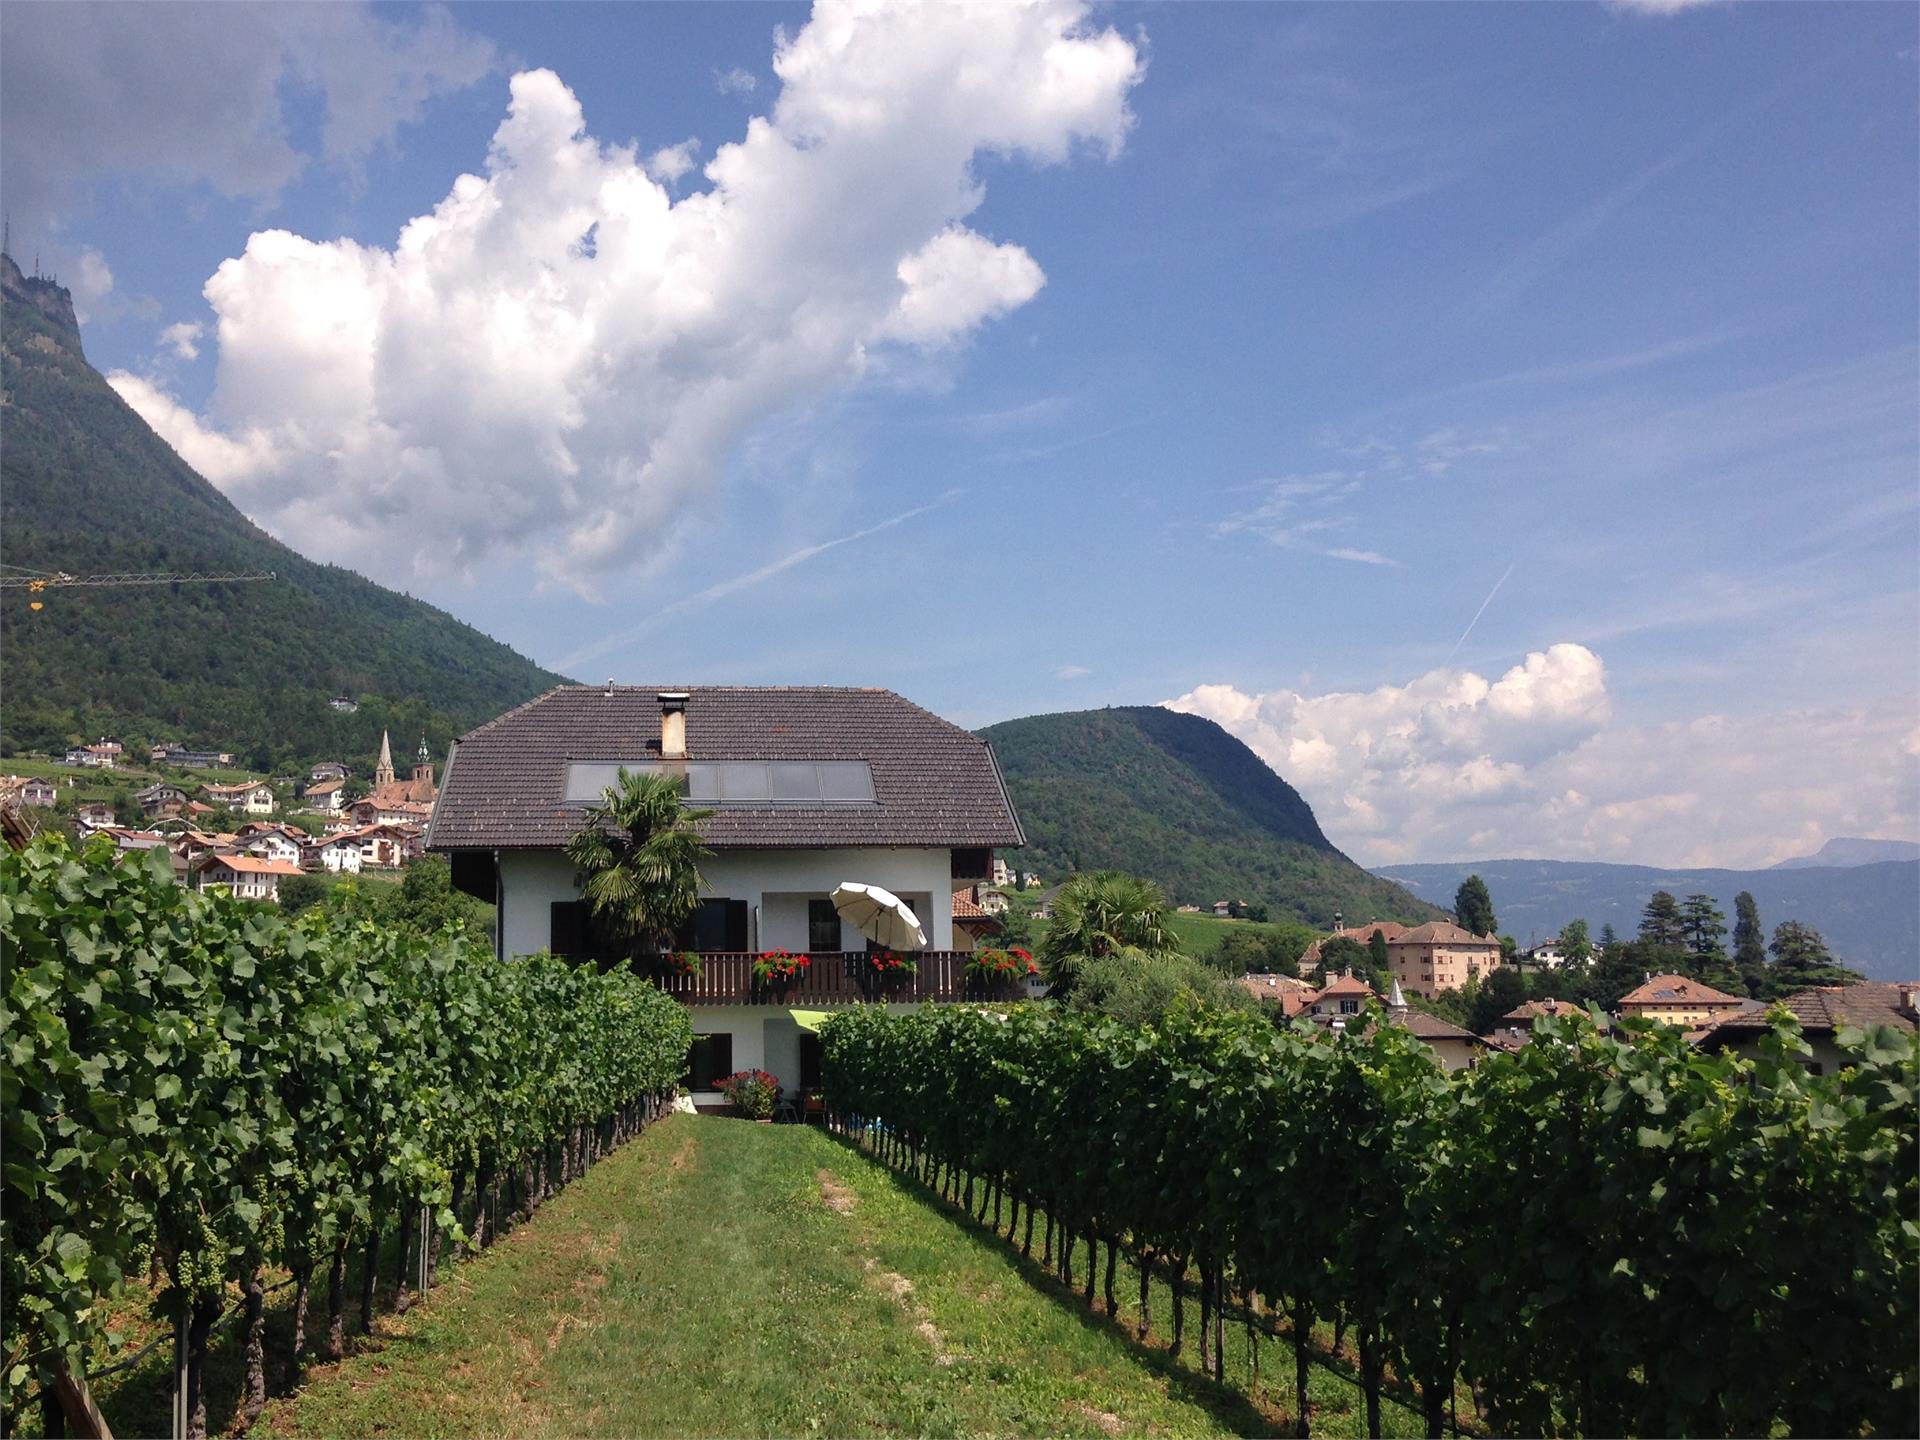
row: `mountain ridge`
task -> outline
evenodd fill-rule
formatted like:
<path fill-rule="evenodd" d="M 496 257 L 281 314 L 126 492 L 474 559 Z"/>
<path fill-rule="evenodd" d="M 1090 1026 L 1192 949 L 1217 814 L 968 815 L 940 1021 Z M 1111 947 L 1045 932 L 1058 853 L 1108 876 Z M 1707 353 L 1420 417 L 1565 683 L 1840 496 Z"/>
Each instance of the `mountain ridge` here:
<path fill-rule="evenodd" d="M 1111 867 L 1154 878 L 1174 901 L 1206 906 L 1221 898 L 1264 903 L 1275 918 L 1290 917 L 1325 927 L 1337 911 L 1350 919 L 1422 920 L 1446 913 L 1358 866 L 1329 842 L 1307 802 L 1248 747 L 1209 720 L 1153 705 L 1031 716 L 992 725 L 977 732 L 991 742 L 1029 838 L 1022 862 L 1049 875 Z"/>
<path fill-rule="evenodd" d="M 1820 850 L 1811 855 L 1794 857 L 1780 861 L 1768 868 L 1775 870 L 1822 867 L 1841 868 L 1890 861 L 1920 859 L 1920 843 L 1905 840 L 1857 837 L 1837 837 L 1827 840 Z"/>
<path fill-rule="evenodd" d="M 272 582 L 0 592 L 0 644 L 9 680 L 0 750 L 59 749 L 77 739 L 107 732 L 134 744 L 170 738 L 232 751 L 262 770 L 305 759 L 370 757 L 382 728 L 407 738 L 422 734 L 436 753 L 454 736 L 562 679 L 445 612 L 340 567 L 311 562 L 255 525 L 144 423 L 86 359 L 69 293 L 49 280 L 25 276 L 7 256 L 0 265 L 0 360 L 4 369 L 5 450 L 0 456 L 7 561 L 12 573 L 274 571 Z M 326 702 L 341 693 L 358 702 L 358 712 L 333 711 Z"/>

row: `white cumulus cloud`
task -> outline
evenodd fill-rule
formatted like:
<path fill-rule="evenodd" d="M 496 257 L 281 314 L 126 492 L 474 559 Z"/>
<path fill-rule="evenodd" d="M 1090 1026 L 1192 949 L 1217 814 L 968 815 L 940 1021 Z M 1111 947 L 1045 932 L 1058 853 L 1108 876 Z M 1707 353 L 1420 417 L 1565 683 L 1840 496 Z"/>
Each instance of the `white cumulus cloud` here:
<path fill-rule="evenodd" d="M 695 168 L 700 147 L 698 137 L 690 137 L 678 143 L 658 149 L 647 158 L 645 170 L 654 179 L 669 184 L 682 178 Z"/>
<path fill-rule="evenodd" d="M 199 358 L 199 342 L 204 332 L 204 326 L 198 322 L 181 321 L 166 327 L 159 334 L 159 342 L 172 352 L 176 358 L 190 361 Z"/>
<path fill-rule="evenodd" d="M 1562 643 L 1534 652 L 1493 681 L 1471 671 L 1442 668 L 1407 683 L 1354 692 L 1246 692 L 1227 684 L 1203 685 L 1165 704 L 1212 719 L 1245 742 L 1309 799 L 1329 836 L 1363 863 L 1514 858 L 1588 859 L 1664 865 L 1760 866 L 1814 849 L 1835 835 L 1911 835 L 1920 827 L 1920 756 L 1915 753 L 1908 700 L 1753 716 L 1710 715 L 1653 725 L 1616 725 L 1602 658 L 1583 645 Z"/>
<path fill-rule="evenodd" d="M 1058 164 L 1082 149 L 1114 154 L 1132 123 L 1126 100 L 1144 64 L 1133 44 L 1068 0 L 999 5 L 874 6 L 821 0 L 808 23 L 776 46 L 777 99 L 705 167 L 709 188 L 675 200 L 648 171 L 659 155 L 594 140 L 575 95 L 550 71 L 520 73 L 480 174 L 461 175 L 434 210 L 410 220 L 391 248 L 261 231 L 205 285 L 219 351 L 216 386 L 205 414 L 192 414 L 138 376 L 109 378 L 182 452 L 221 455 L 219 482 L 261 522 L 317 554 L 396 580 L 414 572 L 464 572 L 486 558 L 531 552 L 548 578 L 589 591 L 596 576 L 647 560 L 720 475 L 734 443 L 753 425 L 859 378 L 875 345 L 942 346 L 1032 298 L 1045 277 L 1024 249 L 980 237 L 963 224 L 985 197 L 973 163 L 983 151 Z"/>

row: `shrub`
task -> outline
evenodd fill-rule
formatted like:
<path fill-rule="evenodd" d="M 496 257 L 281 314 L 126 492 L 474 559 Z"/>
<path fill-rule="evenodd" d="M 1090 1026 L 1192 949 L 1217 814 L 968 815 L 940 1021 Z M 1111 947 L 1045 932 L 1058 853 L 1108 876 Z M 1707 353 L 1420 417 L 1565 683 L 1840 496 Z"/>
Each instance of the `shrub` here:
<path fill-rule="evenodd" d="M 773 1075 L 763 1070 L 743 1070 L 724 1077 L 716 1086 L 743 1115 L 756 1120 L 770 1118 L 775 1108 L 781 1088 Z"/>

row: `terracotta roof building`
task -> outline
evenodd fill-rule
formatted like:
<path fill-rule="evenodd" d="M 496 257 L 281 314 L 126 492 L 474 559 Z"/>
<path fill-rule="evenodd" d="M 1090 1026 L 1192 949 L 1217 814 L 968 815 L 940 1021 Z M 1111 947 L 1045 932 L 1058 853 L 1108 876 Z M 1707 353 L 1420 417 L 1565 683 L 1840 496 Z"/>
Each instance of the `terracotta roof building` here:
<path fill-rule="evenodd" d="M 1620 999 L 1615 1012 L 1623 1017 L 1642 1017 L 1691 1029 L 1706 1024 L 1747 1005 L 1744 999 L 1727 994 L 1688 977 L 1670 974 L 1652 976 Z"/>
<path fill-rule="evenodd" d="M 1808 1064 L 1815 1073 L 1833 1073 L 1851 1062 L 1837 1044 L 1839 1031 L 1887 1026 L 1911 1034 L 1920 1022 L 1920 981 L 1895 983 L 1861 982 L 1847 986 L 1815 987 L 1792 993 L 1779 1002 L 1795 1015 L 1813 1052 Z M 1733 1050 L 1744 1055 L 1758 1056 L 1760 1039 L 1772 1026 L 1765 1009 L 1750 1009 L 1729 1014 L 1709 1025 L 1694 1041 L 1702 1050 Z"/>
<path fill-rule="evenodd" d="M 1318 989 L 1310 982 L 1289 976 L 1262 973 L 1240 976 L 1236 983 L 1262 1003 L 1279 1005 L 1283 1018 L 1290 1019 L 1304 1011 Z"/>
<path fill-rule="evenodd" d="M 1390 973 L 1409 993 L 1427 996 L 1464 986 L 1470 979 L 1483 979 L 1502 963 L 1497 936 L 1477 936 L 1450 921 L 1431 921 L 1412 927 L 1389 921 L 1371 921 L 1364 925 L 1341 928 L 1328 938 L 1347 938 L 1365 947 L 1378 930 L 1386 944 Z M 1302 956 L 1302 971 L 1318 970 L 1325 942 L 1315 942 Z"/>

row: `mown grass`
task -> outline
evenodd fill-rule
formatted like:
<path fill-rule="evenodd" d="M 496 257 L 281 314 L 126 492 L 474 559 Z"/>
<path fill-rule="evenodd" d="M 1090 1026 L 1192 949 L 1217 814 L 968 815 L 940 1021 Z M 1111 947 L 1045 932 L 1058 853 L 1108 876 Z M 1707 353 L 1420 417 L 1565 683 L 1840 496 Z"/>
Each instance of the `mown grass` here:
<path fill-rule="evenodd" d="M 257 1434 L 426 1436 L 1243 1435 L 1287 1432 L 1291 1353 L 1281 1341 L 1262 1343 L 1262 1384 L 1252 1383 L 1243 1334 L 1230 1337 L 1227 1385 L 1203 1378 L 1191 1354 L 1178 1360 L 1086 1307 L 1005 1243 L 856 1149 L 816 1129 L 676 1116 L 609 1158 L 483 1257 L 458 1266 L 425 1306 L 382 1322 L 377 1339 L 342 1363 L 313 1369 L 302 1389 L 271 1404 Z M 1363 1434 L 1359 1392 L 1337 1373 L 1314 1372 L 1315 1434 Z M 1388 1433 L 1418 1434 L 1415 1416 L 1390 1407 Z M 1153 1301 L 1162 1326 L 1172 1311 L 1163 1285 Z"/>

